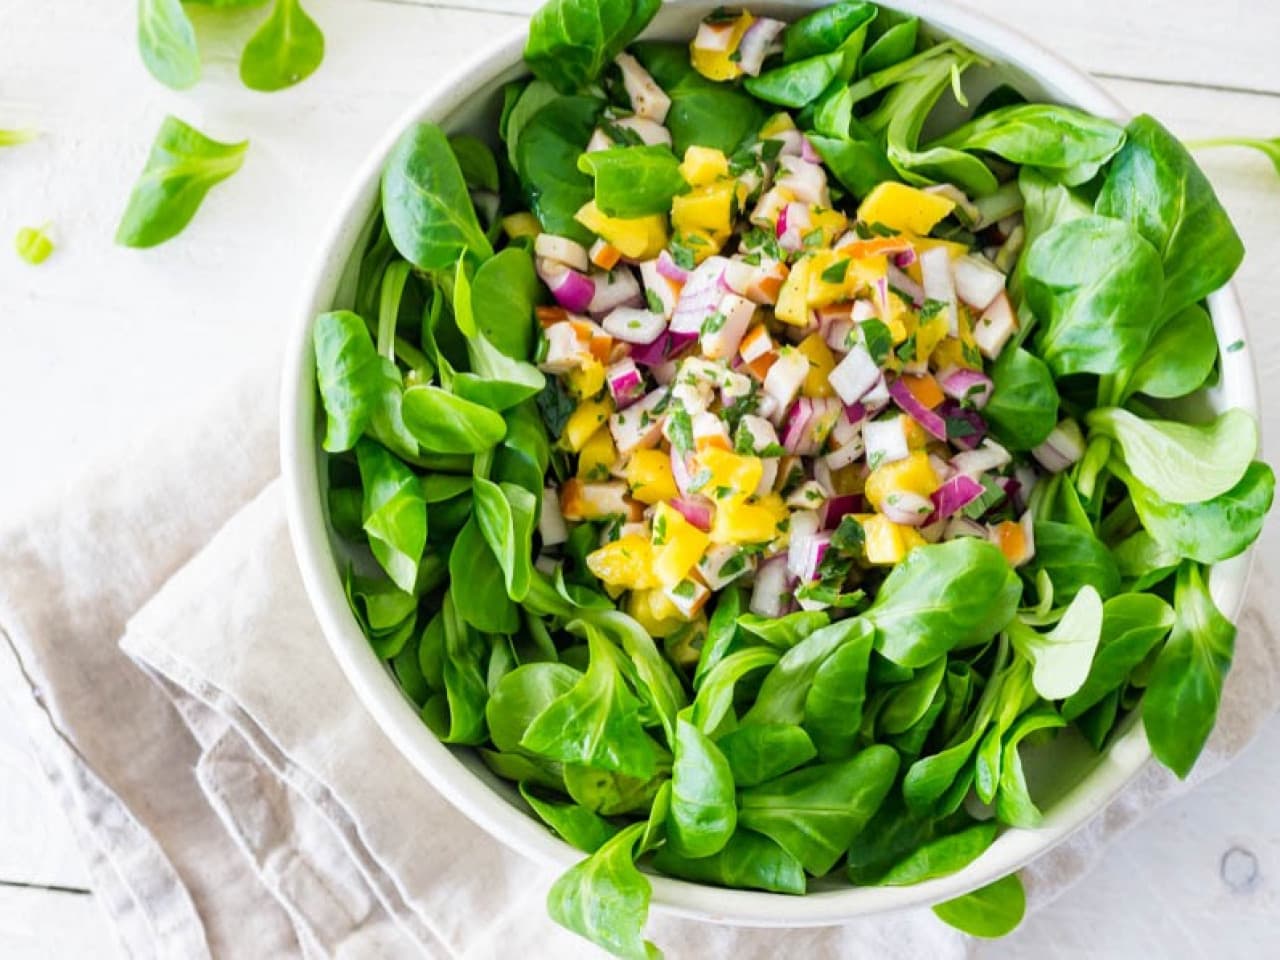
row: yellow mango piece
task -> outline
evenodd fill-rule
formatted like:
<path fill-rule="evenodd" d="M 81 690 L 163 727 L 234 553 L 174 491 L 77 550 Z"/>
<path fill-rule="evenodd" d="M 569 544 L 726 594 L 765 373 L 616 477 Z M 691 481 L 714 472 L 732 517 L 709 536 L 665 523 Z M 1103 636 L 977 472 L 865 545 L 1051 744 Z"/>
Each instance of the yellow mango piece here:
<path fill-rule="evenodd" d="M 700 230 L 678 235 L 678 239 L 687 250 L 691 251 L 695 265 L 699 264 L 710 257 L 718 253 L 728 238 L 729 234 L 713 234 L 704 230 Z"/>
<path fill-rule="evenodd" d="M 848 229 L 848 220 L 846 216 L 838 211 L 815 206 L 810 206 L 811 229 L 822 229 L 823 246 L 829 246 Z"/>
<path fill-rule="evenodd" d="M 591 572 L 607 585 L 634 590 L 656 587 L 659 583 L 652 570 L 653 554 L 650 542 L 639 534 L 628 534 L 589 553 L 586 558 L 587 565 Z"/>
<path fill-rule="evenodd" d="M 954 209 L 954 202 L 941 196 L 926 193 L 920 189 L 896 182 L 885 182 L 876 186 L 858 207 L 858 220 L 867 224 L 881 224 L 891 229 L 922 235 L 927 235 L 934 226 Z"/>
<path fill-rule="evenodd" d="M 563 381 L 570 395 L 579 400 L 595 396 L 603 389 L 605 382 L 605 369 L 603 364 L 598 360 L 592 357 L 564 376 Z"/>
<path fill-rule="evenodd" d="M 924 362 L 928 361 L 934 351 L 948 335 L 948 326 L 945 311 L 941 311 L 933 316 L 918 323 L 915 331 L 916 339 L 916 361 Z"/>
<path fill-rule="evenodd" d="M 606 425 L 597 430 L 583 446 L 579 454 L 577 469 L 577 475 L 585 481 L 609 480 L 610 470 L 618 457 L 612 436 Z"/>
<path fill-rule="evenodd" d="M 904 414 L 904 430 L 907 441 L 908 448 L 913 451 L 922 451 L 933 441 L 933 437 L 925 431 L 923 427 L 913 418 Z"/>
<path fill-rule="evenodd" d="M 809 289 L 813 260 L 811 256 L 804 256 L 794 264 L 779 294 L 775 309 L 775 316 L 782 322 L 802 327 L 809 323 Z"/>
<path fill-rule="evenodd" d="M 868 562 L 877 565 L 887 565 L 899 563 L 914 548 L 925 544 L 924 540 L 914 528 L 894 523 L 882 515 L 855 515 L 863 527 L 865 538 L 864 548 Z"/>
<path fill-rule="evenodd" d="M 801 391 L 804 396 L 813 398 L 833 396 L 834 392 L 827 378 L 836 365 L 834 357 L 822 336 L 815 332 L 804 339 L 796 348 L 809 362 L 809 371 L 802 385 Z"/>
<path fill-rule="evenodd" d="M 630 219 L 610 217 L 602 213 L 593 200 L 585 204 L 574 216 L 577 221 L 620 251 L 624 256 L 634 259 L 653 259 L 666 246 L 668 238 L 666 218 L 660 214 Z"/>
<path fill-rule="evenodd" d="M 730 35 L 725 50 L 703 50 L 690 43 L 691 63 L 697 72 L 711 80 L 718 81 L 731 80 L 741 76 L 743 72 L 733 55 L 737 50 L 743 36 L 755 19 L 752 15 L 744 11 L 731 26 L 726 25 L 722 28 L 728 30 Z"/>
<path fill-rule="evenodd" d="M 748 496 L 754 492 L 761 480 L 763 472 L 763 464 L 760 458 L 748 455 L 742 455 L 717 447 L 708 446 L 696 455 L 699 468 L 709 471 L 710 477 L 699 492 L 716 500 L 722 500 Z"/>
<path fill-rule="evenodd" d="M 715 543 L 760 543 L 772 541 L 780 535 L 779 525 L 789 517 L 789 513 L 778 494 L 770 494 L 753 501 L 742 498 L 733 499 L 718 504 L 710 535 L 711 541 Z"/>
<path fill-rule="evenodd" d="M 880 511 L 890 494 L 908 492 L 927 498 L 939 488 L 940 482 L 925 452 L 921 450 L 911 453 L 904 459 L 881 465 L 871 472 L 867 478 L 864 491 L 867 501 Z"/>
<path fill-rule="evenodd" d="M 692 145 L 686 151 L 679 169 L 682 176 L 692 187 L 702 187 L 729 176 L 729 165 L 727 156 L 718 149 Z"/>
<path fill-rule="evenodd" d="M 938 238 L 913 236 L 909 238 L 918 255 L 931 249 L 942 248 L 947 250 L 952 260 L 970 253 L 969 249 L 965 244 Z M 915 261 L 907 267 L 905 271 L 911 279 L 918 284 L 922 283 L 923 274 L 918 256 Z"/>
<path fill-rule="evenodd" d="M 689 193 L 674 197 L 672 201 L 671 221 L 674 230 L 680 234 L 704 232 L 717 236 L 727 236 L 732 228 L 732 210 L 736 185 L 736 180 L 724 179 L 693 188 Z"/>
<path fill-rule="evenodd" d="M 597 399 L 592 399 L 581 402 L 567 420 L 561 436 L 562 443 L 573 452 L 580 452 L 593 435 L 605 424 L 615 408 L 611 397 L 605 396 Z"/>
<path fill-rule="evenodd" d="M 710 542 L 707 534 L 687 521 L 681 513 L 665 502 L 658 505 L 652 520 L 651 546 L 653 551 L 653 572 L 662 586 L 671 587 L 687 576 L 702 556 Z"/>
<path fill-rule="evenodd" d="M 632 454 L 626 468 L 626 478 L 634 498 L 646 504 L 654 504 L 677 497 L 679 493 L 673 474 L 669 455 L 662 450 L 638 450 Z"/>
<path fill-rule="evenodd" d="M 758 136 L 762 139 L 769 138 L 786 131 L 796 129 L 795 124 L 789 114 L 781 111 L 772 115 L 761 128 Z"/>
<path fill-rule="evenodd" d="M 537 219 L 531 212 L 521 212 L 507 216 L 502 219 L 502 225 L 504 230 L 511 239 L 516 239 L 522 237 L 536 237 L 542 232 L 541 227 Z"/>
<path fill-rule="evenodd" d="M 685 621 L 680 617 L 678 609 L 667 600 L 661 589 L 646 589 L 632 592 L 627 599 L 625 610 L 634 619 L 653 637 L 662 638 L 673 634 L 684 627 Z"/>
<path fill-rule="evenodd" d="M 941 370 L 952 366 L 978 370 L 982 368 L 980 356 L 967 355 L 961 340 L 946 336 L 934 349 L 931 354 L 931 363 L 936 369 Z"/>

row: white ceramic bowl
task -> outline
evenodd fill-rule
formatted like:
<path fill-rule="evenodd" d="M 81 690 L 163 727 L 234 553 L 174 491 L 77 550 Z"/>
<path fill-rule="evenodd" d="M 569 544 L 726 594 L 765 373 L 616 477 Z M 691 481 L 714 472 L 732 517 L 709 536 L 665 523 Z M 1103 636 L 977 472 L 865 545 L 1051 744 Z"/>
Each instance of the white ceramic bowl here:
<path fill-rule="evenodd" d="M 366 708 L 405 757 L 462 812 L 505 844 L 538 861 L 565 869 L 582 855 L 552 834 L 526 810 L 512 786 L 489 772 L 470 749 L 446 747 L 435 738 L 373 652 L 348 607 L 336 555 L 341 549 L 328 523 L 311 339 L 312 319 L 321 311 L 350 305 L 355 271 L 377 201 L 380 170 L 395 139 L 411 122 L 427 119 L 494 139 L 502 84 L 526 73 L 521 60 L 524 30 L 500 42 L 427 90 L 374 148 L 335 209 L 336 214 L 307 277 L 287 350 L 282 392 L 281 451 L 290 528 L 305 585 L 332 650 Z M 1064 737 L 1039 755 L 1028 750 L 1028 777 L 1047 814 L 1039 830 L 1009 829 L 977 861 L 955 875 L 908 887 L 855 888 L 833 881 L 818 884 L 804 897 L 717 888 L 654 875 L 652 905 L 672 913 L 716 922 L 795 926 L 837 923 L 862 915 L 936 903 L 974 889 L 1020 867 L 1058 843 L 1100 811 L 1151 758 L 1140 723 L 1133 716 L 1107 752 L 1096 758 L 1083 744 Z M 966 88 L 1008 80 L 1029 97 L 1073 105 L 1123 122 L 1129 113 L 1094 81 L 1025 36 L 960 7 L 938 0 L 894 0 L 886 5 L 921 16 L 933 32 L 957 38 L 991 60 L 992 66 L 966 74 Z M 1258 403 L 1252 362 L 1248 349 L 1222 353 L 1222 378 L 1207 400 L 1212 410 L 1240 406 L 1257 417 Z M 721 0 L 666 3 L 645 37 L 687 42 L 700 19 Z M 1242 603 L 1249 565 L 1247 554 L 1215 567 L 1209 583 L 1219 608 L 1235 617 Z M 1236 292 L 1229 286 L 1209 300 L 1220 345 L 1246 339 Z M 822 3 L 813 0 L 748 4 L 754 10 L 791 19 Z"/>

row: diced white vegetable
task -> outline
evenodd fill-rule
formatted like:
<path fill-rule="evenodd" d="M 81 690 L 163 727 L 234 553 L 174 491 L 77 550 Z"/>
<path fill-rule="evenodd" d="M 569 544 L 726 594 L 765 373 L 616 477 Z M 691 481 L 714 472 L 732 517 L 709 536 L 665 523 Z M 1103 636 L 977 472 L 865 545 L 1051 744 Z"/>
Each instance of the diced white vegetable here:
<path fill-rule="evenodd" d="M 878 412 L 888 405 L 892 399 L 887 384 L 882 376 L 874 386 L 862 397 L 861 402 L 867 414 L 873 414 Z"/>
<path fill-rule="evenodd" d="M 801 157 L 783 155 L 779 157 L 779 170 L 774 182 L 776 186 L 790 191 L 798 202 L 827 209 L 831 206 L 826 174 L 821 164 L 808 162 Z"/>
<path fill-rule="evenodd" d="M 755 267 L 742 260 L 730 258 L 724 266 L 721 283 L 730 291 L 746 297 L 746 291 L 753 278 Z"/>
<path fill-rule="evenodd" d="M 585 273 L 590 267 L 587 250 L 581 245 L 571 239 L 542 232 L 535 238 L 534 251 L 537 257 L 548 259 L 568 266 Z"/>
<path fill-rule="evenodd" d="M 740 348 L 740 354 L 744 363 L 750 363 L 771 352 L 774 348 L 774 344 L 766 329 L 761 326 L 760 331 L 749 340 L 743 343 Z"/>
<path fill-rule="evenodd" d="M 1050 473 L 1061 473 L 1082 458 L 1085 451 L 1085 442 L 1079 426 L 1073 419 L 1068 418 L 1057 424 L 1044 441 L 1032 450 L 1033 457 Z"/>
<path fill-rule="evenodd" d="M 710 591 L 707 586 L 691 578 L 685 578 L 672 587 L 664 589 L 664 594 L 669 601 L 680 613 L 686 619 L 692 619 L 705 604 L 710 595 Z"/>
<path fill-rule="evenodd" d="M 875 386 L 882 381 L 881 371 L 874 361 L 866 347 L 861 343 L 854 343 L 845 356 L 828 375 L 828 382 L 845 404 L 853 404 L 858 402 Z"/>
<path fill-rule="evenodd" d="M 719 590 L 740 577 L 755 570 L 756 557 L 731 544 L 717 544 L 709 547 L 698 563 L 698 570 L 705 583 L 713 590 Z"/>
<path fill-rule="evenodd" d="M 768 447 L 778 444 L 778 436 L 773 424 L 759 416 L 749 414 L 742 417 L 739 423 L 739 431 L 744 433 L 751 438 L 751 444 L 752 452 L 758 455 Z"/>
<path fill-rule="evenodd" d="M 865 445 L 868 465 L 873 469 L 881 465 L 905 459 L 909 454 L 904 417 L 896 416 L 867 422 L 863 425 L 863 441 Z"/>
<path fill-rule="evenodd" d="M 855 462 L 863 456 L 865 449 L 862 436 L 860 435 L 838 447 L 827 455 L 823 461 L 829 469 L 835 470 L 841 469 Z"/>
<path fill-rule="evenodd" d="M 945 247 L 935 247 L 923 252 L 919 258 L 925 298 L 945 303 L 949 336 L 959 336 L 959 322 L 954 285 L 952 275 L 950 254 Z"/>
<path fill-rule="evenodd" d="M 927 518 L 934 513 L 934 505 L 930 499 L 910 491 L 894 491 L 887 495 L 881 507 L 881 512 L 891 521 L 898 524 L 917 527 L 922 526 Z"/>
<path fill-rule="evenodd" d="M 784 156 L 800 157 L 802 153 L 802 133 L 797 129 L 793 127 L 778 130 L 765 139 L 781 141 L 782 145 L 779 151 L 779 157 Z"/>
<path fill-rule="evenodd" d="M 702 51 L 723 53 L 731 50 L 736 26 L 736 20 L 728 20 L 719 22 L 701 22 L 692 44 L 694 49 Z"/>
<path fill-rule="evenodd" d="M 640 307 L 645 301 L 634 273 L 627 267 L 621 265 L 611 271 L 605 272 L 600 271 L 592 273 L 591 278 L 595 286 L 595 292 L 588 306 L 588 312 L 595 316 L 606 315 L 621 306 Z"/>
<path fill-rule="evenodd" d="M 816 510 L 797 510 L 790 515 L 787 563 L 787 569 L 792 576 L 799 577 L 804 571 L 811 540 L 821 528 L 821 520 Z"/>
<path fill-rule="evenodd" d="M 978 448 L 956 454 L 951 460 L 951 468 L 958 474 L 964 474 L 976 479 L 983 473 L 993 470 L 998 470 L 1012 461 L 1009 451 L 988 437 Z"/>
<path fill-rule="evenodd" d="M 804 237 L 812 230 L 812 218 L 809 206 L 800 202 L 790 202 L 783 210 L 779 217 L 776 229 L 779 248 L 791 252 L 798 252 L 804 248 Z"/>
<path fill-rule="evenodd" d="M 777 40 L 786 26 L 785 22 L 764 17 L 760 17 L 755 20 L 743 35 L 738 51 L 738 65 L 748 77 L 759 75 L 765 59 L 777 46 Z"/>
<path fill-rule="evenodd" d="M 805 355 L 790 347 L 781 347 L 777 359 L 770 368 L 765 378 L 763 386 L 764 393 L 774 399 L 780 414 L 789 408 L 809 371 L 809 362 Z"/>
<path fill-rule="evenodd" d="M 753 381 L 749 377 L 727 370 L 722 381 L 721 394 L 721 400 L 726 406 L 731 405 L 742 398 L 750 395 L 753 390 Z"/>
<path fill-rule="evenodd" d="M 992 359 L 997 358 L 1017 328 L 1016 316 L 1006 293 L 1002 290 L 989 305 L 974 325 L 973 338 L 983 356 Z"/>
<path fill-rule="evenodd" d="M 823 486 L 814 480 L 808 480 L 791 492 L 785 500 L 785 504 L 789 507 L 804 510 L 814 510 L 828 498 Z"/>
<path fill-rule="evenodd" d="M 678 374 L 671 388 L 672 402 L 677 404 L 692 416 L 701 413 L 709 408 L 712 396 L 712 388 L 708 383 Z"/>
<path fill-rule="evenodd" d="M 721 299 L 712 320 L 704 324 L 700 342 L 703 354 L 712 359 L 724 359 L 732 356 L 736 351 L 754 316 L 756 307 L 753 302 L 735 293 L 727 293 Z"/>
<path fill-rule="evenodd" d="M 616 530 L 611 531 L 607 528 L 601 531 L 602 537 L 602 543 L 630 535 L 638 536 L 648 539 L 651 533 L 648 521 L 635 521 L 622 524 Z"/>
<path fill-rule="evenodd" d="M 789 272 L 787 267 L 783 262 L 763 258 L 761 263 L 753 269 L 752 279 L 743 294 L 757 304 L 772 305 L 776 303 L 777 298 Z"/>
<path fill-rule="evenodd" d="M 568 532 L 560 507 L 557 491 L 552 488 L 544 488 L 542 496 L 542 504 L 539 520 L 539 533 L 544 547 L 553 546 L 563 543 L 567 540 Z"/>
<path fill-rule="evenodd" d="M 708 411 L 704 411 L 692 417 L 692 430 L 696 446 L 700 449 L 708 443 L 713 446 L 732 447 L 726 424 L 715 414 Z"/>
<path fill-rule="evenodd" d="M 542 372 L 558 375 L 566 374 L 579 367 L 590 354 L 589 344 L 583 341 L 572 323 L 566 321 L 562 321 L 545 328 L 543 332 L 548 344 L 545 358 L 537 365 Z"/>
<path fill-rule="evenodd" d="M 720 256 L 711 256 L 692 271 L 680 292 L 671 324 L 671 331 L 678 333 L 700 334 L 703 324 L 715 311 L 724 293 L 720 281 L 728 260 Z"/>
<path fill-rule="evenodd" d="M 614 145 L 612 139 L 600 128 L 596 128 L 593 132 L 585 148 L 584 152 L 589 153 L 611 149 Z"/>
<path fill-rule="evenodd" d="M 648 310 L 626 306 L 617 308 L 604 317 L 601 325 L 606 332 L 616 339 L 628 343 L 645 345 L 652 343 L 666 330 L 667 323 L 663 316 Z"/>
<path fill-rule="evenodd" d="M 762 467 L 762 473 L 761 478 L 754 493 L 755 496 L 763 496 L 772 491 L 776 482 L 779 470 L 779 457 L 769 457 L 761 459 Z"/>
<path fill-rule="evenodd" d="M 788 589 L 789 577 L 787 558 L 782 555 L 763 562 L 757 570 L 749 608 L 752 613 L 767 617 L 778 617 L 784 613 L 789 603 Z"/>
<path fill-rule="evenodd" d="M 985 310 L 1005 288 L 1006 278 L 1004 274 L 983 257 L 970 254 L 951 260 L 955 294 L 964 302 L 976 310 Z"/>
<path fill-rule="evenodd" d="M 862 434 L 862 425 L 865 418 L 851 419 L 848 408 L 844 408 L 840 413 L 830 435 L 834 443 L 838 445 L 844 445 L 855 439 L 860 438 Z"/>
<path fill-rule="evenodd" d="M 534 567 L 540 572 L 550 577 L 554 577 L 558 563 L 557 560 L 544 554 L 540 554 L 534 561 Z"/>
<path fill-rule="evenodd" d="M 653 391 L 624 411 L 617 412 L 609 418 L 609 427 L 617 450 L 624 456 L 636 450 L 655 446 L 660 438 L 665 415 L 655 413 L 655 409 L 668 400 L 667 389 L 660 388 Z"/>
<path fill-rule="evenodd" d="M 761 196 L 749 217 L 752 224 L 763 229 L 774 229 L 781 213 L 795 198 L 790 190 L 782 189 L 776 185 Z"/>
<path fill-rule="evenodd" d="M 677 365 L 675 361 L 668 361 L 650 368 L 650 372 L 656 382 L 661 386 L 668 386 L 675 380 L 678 370 Z"/>
<path fill-rule="evenodd" d="M 631 54 L 621 53 L 614 59 L 621 69 L 624 85 L 633 110 L 637 116 L 648 119 L 660 124 L 664 123 L 671 105 L 670 97 L 661 89 L 653 78 Z"/>
<path fill-rule="evenodd" d="M 623 129 L 630 130 L 639 136 L 643 143 L 650 146 L 659 145 L 671 146 L 673 142 L 671 133 L 666 127 L 649 119 L 641 117 L 629 117 L 615 121 L 615 125 Z"/>

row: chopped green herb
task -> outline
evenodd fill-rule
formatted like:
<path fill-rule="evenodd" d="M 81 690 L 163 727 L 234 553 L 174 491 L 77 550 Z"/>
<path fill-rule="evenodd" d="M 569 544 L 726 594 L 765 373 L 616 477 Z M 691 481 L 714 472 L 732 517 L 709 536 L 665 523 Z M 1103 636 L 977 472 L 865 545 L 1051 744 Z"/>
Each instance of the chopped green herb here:
<path fill-rule="evenodd" d="M 844 283 L 850 262 L 847 258 L 836 262 L 822 272 L 821 277 L 824 283 L 835 284 L 839 284 Z"/>

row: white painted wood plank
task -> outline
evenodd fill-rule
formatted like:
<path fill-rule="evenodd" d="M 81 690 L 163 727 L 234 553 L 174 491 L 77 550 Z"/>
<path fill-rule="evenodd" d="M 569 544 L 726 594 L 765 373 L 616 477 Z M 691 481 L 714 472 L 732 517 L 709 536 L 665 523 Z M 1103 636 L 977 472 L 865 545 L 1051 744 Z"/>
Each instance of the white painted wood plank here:
<path fill-rule="evenodd" d="M 115 960 L 121 956 L 114 932 L 94 899 L 90 896 L 0 886 L 0 955 L 10 960 Z"/>
<path fill-rule="evenodd" d="M 1099 74 L 1280 92 L 1280 58 L 1275 57 L 1275 44 L 1280 35 L 1280 5 L 1259 0 L 1219 0 L 1212 4 L 1193 3 L 1188 0 L 1127 0 L 1072 2 L 1053 0 L 970 0 L 963 4 L 1018 29 L 1083 68 Z M 462 6 L 529 14 L 542 5 L 542 0 L 397 0 L 431 6 Z M 767 9 L 768 3 L 746 3 L 746 9 Z"/>

